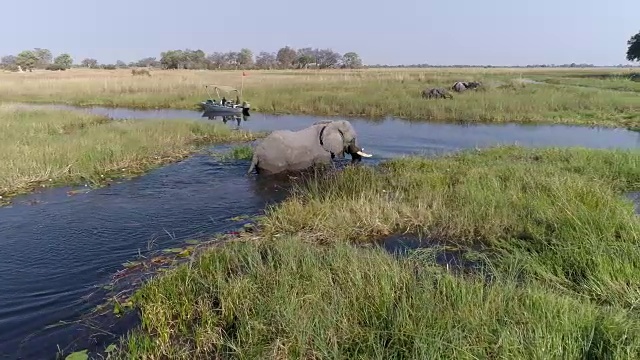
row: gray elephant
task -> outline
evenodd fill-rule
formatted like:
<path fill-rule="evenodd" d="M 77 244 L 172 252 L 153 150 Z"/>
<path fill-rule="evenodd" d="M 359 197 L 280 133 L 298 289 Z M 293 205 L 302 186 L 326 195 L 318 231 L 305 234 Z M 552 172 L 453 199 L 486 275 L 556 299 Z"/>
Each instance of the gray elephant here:
<path fill-rule="evenodd" d="M 422 91 L 422 98 L 448 98 L 453 99 L 453 95 L 451 95 L 448 91 L 443 88 L 432 88 L 430 89 L 426 89 Z"/>
<path fill-rule="evenodd" d="M 352 163 L 360 162 L 362 157 L 371 157 L 372 155 L 363 152 L 356 140 L 357 134 L 350 122 L 345 120 L 325 121 L 317 122 L 306 128 L 298 131 L 282 130 L 273 131 L 256 146 L 248 173 L 255 171 L 260 174 L 274 174 L 286 171 L 300 171 L 321 164 L 329 164 L 333 158 L 344 158 L 345 153 L 351 154 Z"/>
<path fill-rule="evenodd" d="M 467 89 L 466 84 L 465 82 L 457 82 L 452 86 L 452 90 L 453 90 L 460 93 L 461 92 L 465 91 Z"/>
<path fill-rule="evenodd" d="M 455 82 L 451 89 L 457 92 L 462 92 L 468 89 L 474 89 L 474 90 L 479 88 L 483 85 L 481 84 L 483 83 L 474 81 L 472 82 Z"/>
<path fill-rule="evenodd" d="M 465 83 L 465 87 L 468 89 L 478 89 L 482 87 L 482 83 L 481 82 L 473 81 L 471 82 L 467 82 Z"/>

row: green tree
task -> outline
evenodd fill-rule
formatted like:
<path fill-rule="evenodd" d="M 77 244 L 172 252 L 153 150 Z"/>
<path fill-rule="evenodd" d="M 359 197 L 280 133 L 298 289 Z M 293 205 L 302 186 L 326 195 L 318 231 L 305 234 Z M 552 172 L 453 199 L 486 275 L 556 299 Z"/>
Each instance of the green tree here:
<path fill-rule="evenodd" d="M 186 68 L 191 69 L 203 69 L 207 68 L 207 64 L 206 55 L 201 49 L 195 50 L 186 49 L 184 52 L 185 62 Z"/>
<path fill-rule="evenodd" d="M 67 53 L 63 53 L 58 56 L 54 59 L 54 65 L 59 68 L 62 69 L 69 69 L 73 65 L 73 61 L 72 57 L 68 54 Z"/>
<path fill-rule="evenodd" d="M 96 59 L 88 58 L 82 60 L 81 65 L 84 67 L 93 68 L 97 67 L 98 63 L 98 62 Z"/>
<path fill-rule="evenodd" d="M 35 66 L 40 68 L 44 68 L 51 64 L 52 62 L 53 56 L 50 50 L 41 48 L 35 48 L 33 52 L 37 58 L 38 59 Z"/>
<path fill-rule="evenodd" d="M 15 67 L 16 63 L 16 56 L 10 55 L 6 55 L 8 56 L 3 56 L 0 60 L 0 67 L 7 68 Z"/>
<path fill-rule="evenodd" d="M 161 57 L 160 62 L 164 68 L 169 69 L 180 69 L 184 68 L 186 60 L 186 56 L 182 50 L 169 50 L 161 53 Z"/>
<path fill-rule="evenodd" d="M 237 64 L 242 68 L 248 68 L 254 65 L 254 57 L 253 53 L 250 49 L 246 48 L 242 48 L 244 49 L 241 49 L 237 56 Z"/>
<path fill-rule="evenodd" d="M 138 60 L 139 61 L 133 63 L 133 66 L 138 67 L 160 67 L 160 65 L 161 65 L 159 61 L 157 61 L 155 57 L 148 57 Z"/>
<path fill-rule="evenodd" d="M 332 49 L 315 49 L 316 57 L 316 66 L 321 69 L 332 68 L 336 67 L 340 63 L 342 59 L 342 55 L 333 51 Z"/>
<path fill-rule="evenodd" d="M 638 32 L 638 33 L 634 35 L 627 41 L 628 49 L 626 55 L 627 60 L 630 61 L 640 61 L 640 32 Z"/>
<path fill-rule="evenodd" d="M 268 70 L 275 68 L 277 64 L 276 55 L 276 54 L 263 51 L 256 56 L 255 66 L 261 69 L 270 69 Z"/>
<path fill-rule="evenodd" d="M 221 52 L 215 52 L 207 56 L 207 60 L 210 69 L 222 69 L 228 66 L 228 60 L 229 60 L 226 54 Z"/>
<path fill-rule="evenodd" d="M 19 53 L 16 58 L 15 64 L 23 68 L 23 70 L 27 70 L 31 71 L 36 65 L 38 61 L 38 58 L 34 52 L 30 50 L 26 50 Z"/>
<path fill-rule="evenodd" d="M 348 52 L 343 55 L 342 60 L 342 66 L 345 68 L 354 69 L 361 68 L 363 64 L 361 59 L 357 53 L 353 52 Z"/>
<path fill-rule="evenodd" d="M 286 46 L 278 50 L 276 55 L 276 59 L 282 68 L 289 68 L 293 67 L 296 61 L 298 56 L 296 50 L 288 46 Z"/>
<path fill-rule="evenodd" d="M 298 68 L 307 68 L 309 65 L 317 63 L 317 51 L 309 47 L 307 48 L 298 49 L 297 54 L 296 63 Z"/>

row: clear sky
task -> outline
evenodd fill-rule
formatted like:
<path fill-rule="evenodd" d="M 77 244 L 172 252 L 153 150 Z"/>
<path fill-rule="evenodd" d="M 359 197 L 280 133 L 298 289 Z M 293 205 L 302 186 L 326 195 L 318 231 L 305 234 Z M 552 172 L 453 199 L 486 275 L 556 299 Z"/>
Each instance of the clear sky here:
<path fill-rule="evenodd" d="M 78 0 L 32 0 L 25 2 L 7 0 L 3 2 L 0 26 L 0 55 L 15 54 L 22 50 L 37 47 L 50 49 L 55 55 L 68 51 L 77 63 L 87 57 L 96 58 L 101 63 L 113 63 L 117 60 L 128 62 L 151 56 L 159 57 L 160 52 L 169 49 L 201 49 L 206 52 L 238 50 L 246 46 L 256 54 L 262 50 L 276 52 L 281 46 L 330 48 L 340 53 L 354 51 L 360 54 L 366 64 L 481 64 L 504 65 L 591 63 L 598 65 L 625 64 L 626 41 L 640 30 L 640 0 L 454 0 L 450 1 L 416 0 L 322 0 L 318 1 L 282 0 L 246 0 L 230 1 L 208 0 L 108 0 L 104 1 Z"/>

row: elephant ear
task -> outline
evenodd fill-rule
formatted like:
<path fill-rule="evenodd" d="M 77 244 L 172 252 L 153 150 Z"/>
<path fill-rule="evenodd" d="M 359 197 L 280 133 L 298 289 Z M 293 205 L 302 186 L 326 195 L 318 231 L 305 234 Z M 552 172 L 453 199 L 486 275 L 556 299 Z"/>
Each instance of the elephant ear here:
<path fill-rule="evenodd" d="M 329 125 L 325 127 L 325 128 L 321 136 L 322 145 L 326 150 L 330 152 L 335 156 L 340 158 L 344 157 L 344 150 L 343 137 L 336 126 Z"/>

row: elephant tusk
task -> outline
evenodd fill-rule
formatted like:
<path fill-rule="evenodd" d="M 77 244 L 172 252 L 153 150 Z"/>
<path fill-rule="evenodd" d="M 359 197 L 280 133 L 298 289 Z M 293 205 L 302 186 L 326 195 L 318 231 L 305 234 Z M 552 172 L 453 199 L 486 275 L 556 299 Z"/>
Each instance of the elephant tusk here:
<path fill-rule="evenodd" d="M 357 151 L 356 153 L 361 156 L 364 157 L 372 157 L 372 155 L 370 154 L 365 153 L 362 151 Z"/>

